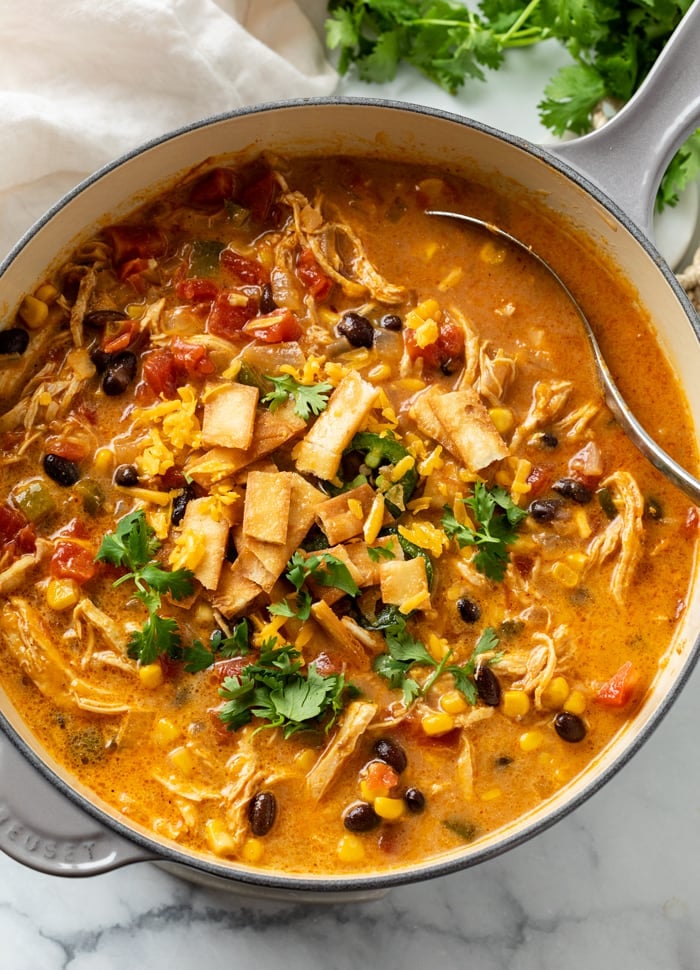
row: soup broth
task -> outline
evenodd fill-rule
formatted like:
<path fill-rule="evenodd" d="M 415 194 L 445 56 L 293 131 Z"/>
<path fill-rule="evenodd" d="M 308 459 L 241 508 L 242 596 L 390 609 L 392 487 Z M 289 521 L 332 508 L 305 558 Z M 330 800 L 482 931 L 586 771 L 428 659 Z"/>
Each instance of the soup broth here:
<path fill-rule="evenodd" d="M 596 329 L 620 386 L 642 421 L 687 467 L 696 463 L 695 440 L 684 400 L 632 290 L 578 239 L 526 202 L 442 172 L 368 159 L 260 158 L 252 163 L 209 163 L 119 224 L 106 226 L 25 297 L 12 324 L 1 335 L 0 680 L 40 743 L 115 813 L 188 850 L 247 865 L 314 874 L 380 871 L 421 862 L 471 843 L 531 811 L 582 773 L 635 714 L 668 651 L 684 610 L 697 540 L 697 511 L 638 454 L 606 409 L 580 321 L 565 294 L 532 259 L 489 233 L 425 214 L 431 208 L 466 212 L 506 227 L 555 261 Z"/>

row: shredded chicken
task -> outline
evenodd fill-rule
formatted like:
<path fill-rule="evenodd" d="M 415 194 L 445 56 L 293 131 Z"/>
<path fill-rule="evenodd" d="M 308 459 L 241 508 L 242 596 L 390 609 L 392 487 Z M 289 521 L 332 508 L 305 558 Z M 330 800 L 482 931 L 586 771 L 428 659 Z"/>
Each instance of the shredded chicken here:
<path fill-rule="evenodd" d="M 21 556 L 0 573 L 0 593 L 5 594 L 13 591 L 22 584 L 28 574 L 46 555 L 51 548 L 51 543 L 41 539 L 37 541 L 35 552 Z"/>
<path fill-rule="evenodd" d="M 565 380 L 554 380 L 552 381 L 538 381 L 533 388 L 531 404 L 527 415 L 520 425 L 515 429 L 511 441 L 511 449 L 516 450 L 533 432 L 555 420 L 561 412 L 567 401 L 573 387 L 573 382 Z"/>
<path fill-rule="evenodd" d="M 609 523 L 604 531 L 590 542 L 587 551 L 587 570 L 604 562 L 619 551 L 612 573 L 611 590 L 616 601 L 621 605 L 632 579 L 633 573 L 642 551 L 644 500 L 635 480 L 628 472 L 617 471 L 602 481 L 601 485 L 610 489 L 619 514 Z"/>
<path fill-rule="evenodd" d="M 484 343 L 480 349 L 479 362 L 479 376 L 476 388 L 481 396 L 487 400 L 491 406 L 496 407 L 502 403 L 505 392 L 515 375 L 516 365 L 514 358 L 507 356 L 500 347 L 493 356 L 488 351 L 488 344 Z"/>
<path fill-rule="evenodd" d="M 330 786 L 355 748 L 360 738 L 365 732 L 377 712 L 377 705 L 368 702 L 354 701 L 346 709 L 340 726 L 330 743 L 325 749 L 306 777 L 307 788 L 312 797 L 318 801 Z"/>

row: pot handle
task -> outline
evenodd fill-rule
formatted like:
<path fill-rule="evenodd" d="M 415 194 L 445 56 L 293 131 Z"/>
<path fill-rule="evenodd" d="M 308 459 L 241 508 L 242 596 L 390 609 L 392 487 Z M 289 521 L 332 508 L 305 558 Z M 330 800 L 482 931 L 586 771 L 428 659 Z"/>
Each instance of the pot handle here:
<path fill-rule="evenodd" d="M 27 867 L 49 875 L 76 876 L 97 875 L 134 862 L 151 860 L 155 856 L 112 832 L 79 808 L 46 779 L 4 735 L 0 732 L 0 850 Z"/>
<path fill-rule="evenodd" d="M 648 237 L 652 236 L 655 195 L 668 163 L 682 143 L 700 123 L 700 0 L 695 1 L 669 40 L 647 77 L 629 102 L 599 130 L 571 141 L 548 147 L 550 152 L 569 164 L 596 185 L 624 211 Z"/>

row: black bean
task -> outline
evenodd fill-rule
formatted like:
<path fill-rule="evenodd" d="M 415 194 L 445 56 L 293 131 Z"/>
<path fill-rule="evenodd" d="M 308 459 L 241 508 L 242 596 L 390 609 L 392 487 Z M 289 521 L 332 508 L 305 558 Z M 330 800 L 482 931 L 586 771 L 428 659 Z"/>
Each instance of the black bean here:
<path fill-rule="evenodd" d="M 400 331 L 403 326 L 401 319 L 397 314 L 386 314 L 381 317 L 380 324 L 382 328 L 391 331 Z"/>
<path fill-rule="evenodd" d="M 252 833 L 256 836 L 264 836 L 270 831 L 275 821 L 277 810 L 276 798 L 272 792 L 258 792 L 251 800 L 249 804 L 248 817 Z"/>
<path fill-rule="evenodd" d="M 265 283 L 262 287 L 259 309 L 261 314 L 268 314 L 279 308 L 274 299 L 272 288 L 269 283 Z"/>
<path fill-rule="evenodd" d="M 561 505 L 559 500 L 550 499 L 538 500 L 531 502 L 528 508 L 529 515 L 538 522 L 550 522 L 554 520 Z"/>
<path fill-rule="evenodd" d="M 93 348 L 90 352 L 90 358 L 96 369 L 99 374 L 103 374 L 106 370 L 112 360 L 112 355 L 103 350 L 99 346 Z"/>
<path fill-rule="evenodd" d="M 577 480 L 572 478 L 561 478 L 552 485 L 552 489 L 560 494 L 565 498 L 569 499 L 579 504 L 588 504 L 592 499 L 592 493 L 590 489 Z"/>
<path fill-rule="evenodd" d="M 0 354 L 15 355 L 20 355 L 25 352 L 29 343 L 29 333 L 22 328 L 14 327 L 0 331 Z"/>
<path fill-rule="evenodd" d="M 44 470 L 48 476 L 59 485 L 66 487 L 74 485 L 80 478 L 80 473 L 77 465 L 73 462 L 59 455 L 53 453 L 49 453 L 44 456 L 43 463 Z"/>
<path fill-rule="evenodd" d="M 494 758 L 494 764 L 496 768 L 501 769 L 507 768 L 509 766 L 513 763 L 513 758 L 507 755 L 502 755 Z"/>
<path fill-rule="evenodd" d="M 450 376 L 462 367 L 462 362 L 459 358 L 449 357 L 440 364 L 440 371 L 446 376 Z"/>
<path fill-rule="evenodd" d="M 137 357 L 129 351 L 122 351 L 112 357 L 104 373 L 102 384 L 103 392 L 109 396 L 119 395 L 125 392 L 134 378 L 137 370 Z"/>
<path fill-rule="evenodd" d="M 136 487 L 139 483 L 139 477 L 137 469 L 134 465 L 127 464 L 119 466 L 115 471 L 114 478 L 115 484 L 125 487 Z"/>
<path fill-rule="evenodd" d="M 425 796 L 422 791 L 414 787 L 410 787 L 406 791 L 403 796 L 407 809 L 413 813 L 418 814 L 424 810 L 426 801 Z"/>
<path fill-rule="evenodd" d="M 481 612 L 480 606 L 473 600 L 467 597 L 462 597 L 457 600 L 457 608 L 461 618 L 466 623 L 472 624 L 480 620 Z"/>
<path fill-rule="evenodd" d="M 345 812 L 343 816 L 343 821 L 345 828 L 352 832 L 367 832 L 375 828 L 380 822 L 380 818 L 375 811 L 371 804 L 364 802 L 357 802 L 350 806 Z"/>
<path fill-rule="evenodd" d="M 374 750 L 378 758 L 393 768 L 399 775 L 407 768 L 407 757 L 403 747 L 393 740 L 388 738 L 382 738 L 377 741 L 374 746 Z"/>
<path fill-rule="evenodd" d="M 545 447 L 549 449 L 554 449 L 558 446 L 559 442 L 557 436 L 552 433 L 546 432 L 541 434 L 540 439 L 540 443 Z"/>
<path fill-rule="evenodd" d="M 123 311 L 107 309 L 101 310 L 94 310 L 86 314 L 83 319 L 84 324 L 95 328 L 102 329 L 110 323 L 114 323 L 128 318 L 128 315 Z"/>
<path fill-rule="evenodd" d="M 496 707 L 500 703 L 501 695 L 501 688 L 500 683 L 496 675 L 488 664 L 481 664 L 477 669 L 475 675 L 475 680 L 479 697 L 487 706 Z"/>
<path fill-rule="evenodd" d="M 374 329 L 369 319 L 354 311 L 351 311 L 344 314 L 337 326 L 337 333 L 345 337 L 352 346 L 372 348 L 374 340 Z"/>
<path fill-rule="evenodd" d="M 195 496 L 194 488 L 189 484 L 173 499 L 171 514 L 171 525 L 179 525 L 184 517 L 187 505 Z"/>
<path fill-rule="evenodd" d="M 558 713 L 554 719 L 554 727 L 560 737 L 565 741 L 572 743 L 576 743 L 582 741 L 586 734 L 586 727 L 584 722 L 578 715 L 565 711 Z"/>

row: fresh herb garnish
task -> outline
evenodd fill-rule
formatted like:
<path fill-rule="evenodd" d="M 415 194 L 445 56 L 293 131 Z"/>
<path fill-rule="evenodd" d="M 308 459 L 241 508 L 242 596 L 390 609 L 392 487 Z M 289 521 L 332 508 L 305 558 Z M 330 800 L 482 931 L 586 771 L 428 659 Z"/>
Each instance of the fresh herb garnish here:
<path fill-rule="evenodd" d="M 196 673 L 206 669 L 213 665 L 218 655 L 224 659 L 245 656 L 249 651 L 249 630 L 248 621 L 244 618 L 237 623 L 230 637 L 225 637 L 219 629 L 213 631 L 208 648 L 197 639 L 191 646 L 183 648 L 183 659 L 185 663 L 185 670 L 190 673 Z"/>
<path fill-rule="evenodd" d="M 495 652 L 499 641 L 493 628 L 486 628 L 478 640 L 468 661 L 463 664 L 449 663 L 453 653 L 449 649 L 439 663 L 431 656 L 424 644 L 413 637 L 403 617 L 395 616 L 393 622 L 384 629 L 388 652 L 375 658 L 373 669 L 388 680 L 390 687 L 402 690 L 404 704 L 408 707 L 418 696 L 425 695 L 440 676 L 445 673 L 452 674 L 456 689 L 460 691 L 471 705 L 477 704 L 478 693 L 474 678 L 478 656 L 492 651 L 495 655 L 487 662 L 498 663 L 503 654 Z M 422 687 L 409 673 L 414 665 L 435 668 Z"/>
<path fill-rule="evenodd" d="M 311 594 L 303 587 L 309 579 L 321 586 L 338 588 L 347 594 L 354 597 L 359 594 L 359 588 L 353 579 L 347 566 L 339 559 L 330 553 L 323 552 L 306 556 L 297 550 L 287 565 L 286 578 L 294 585 L 296 592 L 294 607 L 285 599 L 268 607 L 271 614 L 298 618 L 303 621 L 309 619 L 312 602 Z"/>
<path fill-rule="evenodd" d="M 542 123 L 558 135 L 568 131 L 581 134 L 592 130 L 594 114 L 602 104 L 623 105 L 642 83 L 672 33 L 691 4 L 691 0 L 660 4 L 637 0 L 624 4 L 608 0 L 482 0 L 474 10 L 455 0 L 329 0 L 326 39 L 328 49 L 339 50 L 338 69 L 342 75 L 353 67 L 361 80 L 380 83 L 393 79 L 400 63 L 407 62 L 454 95 L 467 79 L 486 80 L 485 69 L 498 69 L 503 63 L 507 49 L 526 47 L 554 38 L 570 55 L 574 63 L 561 68 L 548 82 L 538 107 Z M 680 191 L 697 176 L 700 139 L 700 130 L 679 150 L 664 179 L 656 201 L 659 208 L 676 202 Z"/>
<path fill-rule="evenodd" d="M 261 403 L 268 404 L 272 414 L 290 398 L 295 400 L 294 412 L 304 420 L 308 421 L 312 414 L 316 416 L 327 408 L 329 394 L 334 389 L 330 383 L 321 383 L 309 385 L 302 384 L 288 374 L 278 376 L 265 375 L 264 379 L 274 384 L 274 390 L 265 395 Z"/>
<path fill-rule="evenodd" d="M 266 723 L 260 727 L 279 727 L 286 738 L 301 730 L 322 728 L 329 731 L 345 704 L 346 699 L 357 694 L 356 689 L 346 682 L 342 674 L 321 675 L 313 663 L 309 665 L 306 675 L 302 672 L 303 664 L 300 653 L 291 645 L 278 645 L 277 637 L 273 637 L 263 643 L 258 660 L 244 667 L 238 677 L 226 677 L 219 691 L 225 702 L 219 713 L 220 720 L 233 732 L 257 718 Z"/>
<path fill-rule="evenodd" d="M 500 486 L 490 489 L 478 481 L 474 487 L 473 496 L 459 500 L 471 508 L 479 527 L 475 529 L 458 521 L 449 506 L 444 507 L 442 525 L 448 537 L 455 538 L 460 548 L 471 546 L 478 547 L 473 561 L 477 569 L 489 578 L 498 581 L 503 579 L 509 559 L 507 547 L 516 540 L 516 527 L 526 516 L 528 512 L 514 504 L 506 490 Z"/>
<path fill-rule="evenodd" d="M 128 655 L 144 664 L 152 663 L 163 654 L 175 659 L 181 659 L 182 645 L 177 620 L 159 615 L 162 603 L 161 594 L 168 593 L 174 600 L 181 600 L 193 593 L 193 572 L 185 569 L 169 571 L 162 568 L 153 558 L 161 545 L 141 510 L 129 514 L 120 520 L 115 531 L 104 536 L 95 559 L 128 569 L 127 573 L 113 583 L 116 588 L 131 579 L 136 587 L 135 595 L 147 608 L 148 618 L 140 631 L 132 631 L 127 647 Z"/>

